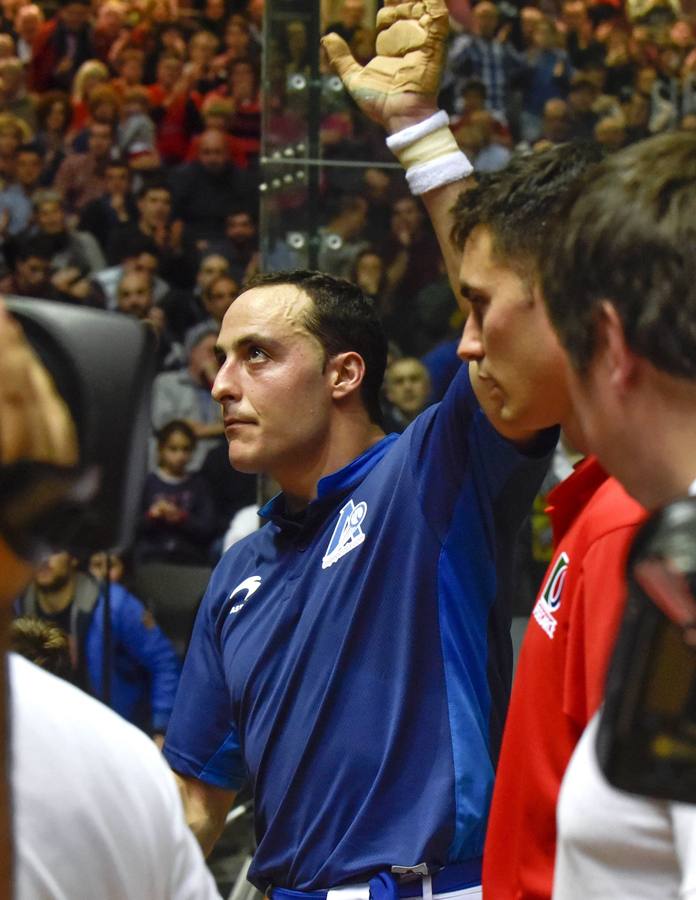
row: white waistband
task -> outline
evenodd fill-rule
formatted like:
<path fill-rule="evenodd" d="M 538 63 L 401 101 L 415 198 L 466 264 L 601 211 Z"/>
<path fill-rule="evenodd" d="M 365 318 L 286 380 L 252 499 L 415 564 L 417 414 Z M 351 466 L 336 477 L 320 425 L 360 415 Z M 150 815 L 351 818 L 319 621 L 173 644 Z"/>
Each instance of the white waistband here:
<path fill-rule="evenodd" d="M 369 884 L 354 884 L 331 889 L 327 893 L 327 900 L 369 900 Z M 479 885 L 461 889 L 453 891 L 432 894 L 432 900 L 459 900 L 459 898 L 466 898 L 469 900 L 482 897 L 481 888 Z M 417 898 L 412 898 L 412 900 L 417 900 Z"/>

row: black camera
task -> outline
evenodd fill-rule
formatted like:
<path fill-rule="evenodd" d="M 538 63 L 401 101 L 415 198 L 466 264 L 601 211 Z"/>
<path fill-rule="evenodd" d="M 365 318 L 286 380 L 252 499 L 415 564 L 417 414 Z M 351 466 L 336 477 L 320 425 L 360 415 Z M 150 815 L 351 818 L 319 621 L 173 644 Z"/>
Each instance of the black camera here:
<path fill-rule="evenodd" d="M 663 799 L 696 803 L 696 497 L 677 500 L 653 514 L 637 534 L 627 563 L 628 603 L 608 673 L 605 701 L 597 736 L 597 756 L 601 768 L 609 782 L 619 789 Z"/>
<path fill-rule="evenodd" d="M 132 540 L 146 468 L 147 440 L 150 430 L 150 394 L 155 365 L 155 334 L 141 323 L 119 314 L 40 300 L 8 297 L 6 306 L 20 323 L 30 344 L 50 373 L 75 422 L 79 447 L 79 464 L 69 469 L 25 460 L 0 468 L 0 533 L 15 552 L 34 561 L 57 547 L 82 554 L 105 548 L 124 548 Z"/>

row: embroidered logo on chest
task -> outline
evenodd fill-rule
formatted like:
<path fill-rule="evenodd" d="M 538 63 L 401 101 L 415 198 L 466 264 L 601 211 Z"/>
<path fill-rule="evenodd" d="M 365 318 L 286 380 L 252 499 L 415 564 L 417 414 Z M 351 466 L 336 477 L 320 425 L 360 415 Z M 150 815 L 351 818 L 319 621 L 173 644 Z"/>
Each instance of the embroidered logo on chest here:
<path fill-rule="evenodd" d="M 228 600 L 233 602 L 228 613 L 235 614 L 241 610 L 252 595 L 260 586 L 262 580 L 260 576 L 255 575 L 246 579 L 237 586 L 230 594 Z"/>
<path fill-rule="evenodd" d="M 363 543 L 365 539 L 365 535 L 362 529 L 362 524 L 367 516 L 367 504 L 363 501 L 356 504 L 351 499 L 340 511 L 338 520 L 325 554 L 322 560 L 322 568 L 325 569 L 331 566 L 345 555 Z"/>
<path fill-rule="evenodd" d="M 555 614 L 560 608 L 563 589 L 569 564 L 569 556 L 563 551 L 559 556 L 543 587 L 533 611 L 534 618 L 549 638 L 553 638 L 558 623 Z"/>

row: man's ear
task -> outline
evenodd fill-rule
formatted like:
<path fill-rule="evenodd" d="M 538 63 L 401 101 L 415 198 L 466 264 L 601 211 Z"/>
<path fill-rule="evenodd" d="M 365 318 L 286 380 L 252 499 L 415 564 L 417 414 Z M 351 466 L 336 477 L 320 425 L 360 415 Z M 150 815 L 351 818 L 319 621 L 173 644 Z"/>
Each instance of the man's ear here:
<path fill-rule="evenodd" d="M 342 399 L 352 394 L 360 388 L 365 374 L 365 362 L 361 355 L 353 350 L 334 355 L 329 362 L 332 393 L 333 399 Z"/>
<path fill-rule="evenodd" d="M 609 301 L 603 301 L 600 306 L 599 313 L 599 321 L 597 327 L 598 351 L 602 356 L 602 363 L 605 373 L 613 387 L 623 393 L 635 379 L 637 370 L 638 358 L 628 345 L 622 321 L 614 305 Z"/>

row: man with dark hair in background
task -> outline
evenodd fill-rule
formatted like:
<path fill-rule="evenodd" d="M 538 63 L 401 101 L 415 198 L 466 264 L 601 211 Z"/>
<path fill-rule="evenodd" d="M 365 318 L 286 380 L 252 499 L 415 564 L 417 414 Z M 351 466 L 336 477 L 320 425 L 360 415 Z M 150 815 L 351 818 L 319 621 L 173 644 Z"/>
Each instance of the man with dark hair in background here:
<path fill-rule="evenodd" d="M 218 237 L 224 232 L 226 219 L 231 210 L 239 206 L 253 207 L 256 194 L 247 175 L 232 164 L 226 134 L 217 130 L 207 130 L 200 137 L 198 147 L 198 158 L 172 173 L 171 181 L 174 191 L 176 215 L 186 223 L 187 234 L 193 242 L 201 242 L 204 247 L 208 241 Z"/>
<path fill-rule="evenodd" d="M 67 0 L 58 4 L 58 10 L 53 18 L 41 26 L 34 42 L 28 77 L 29 87 L 32 91 L 41 92 L 52 89 L 69 90 L 75 75 L 82 63 L 93 57 L 91 28 L 89 24 L 90 6 L 89 0 Z"/>
<path fill-rule="evenodd" d="M 696 195 L 696 136 L 685 133 L 658 136 L 612 155 L 569 196 L 561 211 L 563 228 L 558 230 L 541 267 L 549 312 L 572 363 L 569 384 L 578 420 L 588 443 L 604 465 L 649 510 L 688 493 L 696 494 L 696 270 L 693 250 Z M 597 716 L 584 733 L 568 769 L 559 800 L 559 842 L 553 895 L 561 900 L 614 897 L 621 900 L 688 896 L 696 882 L 693 847 L 696 839 L 695 807 L 638 797 L 611 788 L 598 769 L 595 750 Z"/>
<path fill-rule="evenodd" d="M 113 265 L 123 261 L 128 247 L 136 236 L 149 239 L 157 249 L 159 262 L 159 274 L 173 286 L 188 288 L 193 282 L 196 265 L 196 252 L 184 236 L 183 221 L 173 218 L 173 201 L 171 187 L 164 181 L 151 181 L 145 183 L 137 195 L 138 220 L 123 224 L 113 231 L 107 246 L 107 260 Z"/>
<path fill-rule="evenodd" d="M 112 584 L 110 590 L 111 632 L 112 636 L 111 707 L 125 718 L 145 730 L 161 736 L 165 731 L 178 683 L 179 665 L 173 648 L 140 601 L 118 584 Z M 104 612 L 103 590 L 94 578 L 77 570 L 77 560 L 65 551 L 49 555 L 37 568 L 32 584 L 17 603 L 18 615 L 41 618 L 56 625 L 69 636 L 73 665 L 72 677 L 80 687 L 98 697 L 103 696 Z"/>
<path fill-rule="evenodd" d="M 111 123 L 93 121 L 89 126 L 88 149 L 86 153 L 72 151 L 68 153 L 58 169 L 52 187 L 63 195 L 68 211 L 78 213 L 91 201 L 101 196 L 106 189 L 106 167 L 111 156 L 114 140 L 114 127 Z"/>
<path fill-rule="evenodd" d="M 209 394 L 218 370 L 215 349 L 218 325 L 204 322 L 190 329 L 186 336 L 184 351 L 187 365 L 185 369 L 161 373 L 155 379 L 152 395 L 152 422 L 154 431 L 160 431 L 170 420 L 179 419 L 186 421 L 196 435 L 197 443 L 190 465 L 192 470 L 200 468 L 206 456 L 223 439 L 223 425 L 219 407 Z"/>

